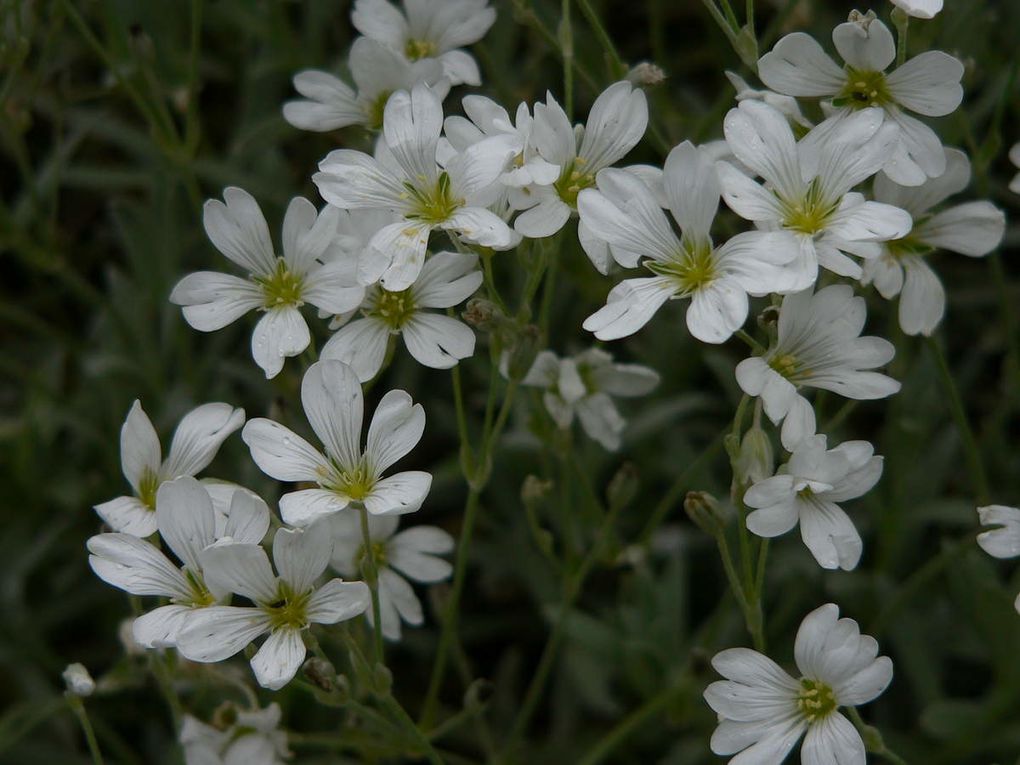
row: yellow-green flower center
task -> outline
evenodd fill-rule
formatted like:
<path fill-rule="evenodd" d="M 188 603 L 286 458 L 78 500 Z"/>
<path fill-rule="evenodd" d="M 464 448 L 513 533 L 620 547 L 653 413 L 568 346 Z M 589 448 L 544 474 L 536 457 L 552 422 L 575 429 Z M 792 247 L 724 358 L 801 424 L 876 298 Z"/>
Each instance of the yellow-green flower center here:
<path fill-rule="evenodd" d="M 834 692 L 830 686 L 820 681 L 806 678 L 802 678 L 800 682 L 801 688 L 797 698 L 797 705 L 798 709 L 810 723 L 814 723 L 828 716 L 834 712 L 838 705 Z"/>
<path fill-rule="evenodd" d="M 881 72 L 856 70 L 851 67 L 846 67 L 847 81 L 843 88 L 833 101 L 835 106 L 845 106 L 855 109 L 863 109 L 871 107 L 884 107 L 893 101 L 887 85 L 885 75 Z"/>
<path fill-rule="evenodd" d="M 554 187 L 560 198 L 573 209 L 576 209 L 578 194 L 584 189 L 593 187 L 595 183 L 595 174 L 584 171 L 585 159 L 578 157 L 566 165 L 559 179 L 555 182 Z"/>
<path fill-rule="evenodd" d="M 366 312 L 368 316 L 378 319 L 393 331 L 401 329 L 414 315 L 416 308 L 413 295 L 410 288 L 397 292 L 392 292 L 380 288 L 377 293 L 372 304 Z"/>
<path fill-rule="evenodd" d="M 820 181 L 815 177 L 801 198 L 797 200 L 780 199 L 783 211 L 783 226 L 789 230 L 810 235 L 817 234 L 824 229 L 828 220 L 838 208 L 838 203 L 823 198 Z"/>
<path fill-rule="evenodd" d="M 274 272 L 267 277 L 253 277 L 263 290 L 264 308 L 269 309 L 289 305 L 298 306 L 302 305 L 303 277 L 291 272 L 283 258 L 278 258 Z"/>
<path fill-rule="evenodd" d="M 405 192 L 405 198 L 411 202 L 411 211 L 405 216 L 412 220 L 417 220 L 434 225 L 442 223 L 448 220 L 456 210 L 465 204 L 465 200 L 455 197 L 452 191 L 449 177 L 446 172 L 441 172 L 435 185 L 431 190 L 420 188 L 409 182 L 404 182 Z"/>
<path fill-rule="evenodd" d="M 205 584 L 201 575 L 194 572 L 187 568 L 182 571 L 189 586 L 190 596 L 186 604 L 197 607 L 203 607 L 211 605 L 215 603 L 215 599 Z"/>
<path fill-rule="evenodd" d="M 373 491 L 376 481 L 375 473 L 363 460 L 352 471 L 340 467 L 334 463 L 330 468 L 320 468 L 318 472 L 321 476 L 320 485 L 325 489 L 345 495 L 353 501 L 360 502 Z"/>
<path fill-rule="evenodd" d="M 161 482 L 158 474 L 147 467 L 143 469 L 138 488 L 138 498 L 145 507 L 151 511 L 155 511 L 155 503 L 157 491 Z"/>
<path fill-rule="evenodd" d="M 799 369 L 799 363 L 796 357 L 791 354 L 784 354 L 771 359 L 767 362 L 772 369 L 785 378 L 790 378 L 797 374 L 807 374 L 804 371 Z"/>
<path fill-rule="evenodd" d="M 885 247 L 890 256 L 897 260 L 906 257 L 919 257 L 933 253 L 935 248 L 916 239 L 909 235 L 903 238 L 886 242 Z"/>
<path fill-rule="evenodd" d="M 650 261 L 645 265 L 654 273 L 671 278 L 676 284 L 680 294 L 689 295 L 709 285 L 717 278 L 718 274 L 711 245 L 707 241 L 693 244 L 685 243 L 677 259 L 669 262 Z"/>
<path fill-rule="evenodd" d="M 429 40 L 409 39 L 405 45 L 405 55 L 411 61 L 416 61 L 421 59 L 435 56 L 438 51 L 438 47 L 435 42 Z"/>
<path fill-rule="evenodd" d="M 384 116 L 385 107 L 392 92 L 391 90 L 384 90 L 377 95 L 365 108 L 365 112 L 367 116 L 367 127 L 372 130 L 378 130 L 382 128 Z"/>
<path fill-rule="evenodd" d="M 311 593 L 295 593 L 286 582 L 280 582 L 278 587 L 277 598 L 274 602 L 261 605 L 269 616 L 271 628 L 275 630 L 284 627 L 302 629 L 308 624 L 307 607 Z"/>

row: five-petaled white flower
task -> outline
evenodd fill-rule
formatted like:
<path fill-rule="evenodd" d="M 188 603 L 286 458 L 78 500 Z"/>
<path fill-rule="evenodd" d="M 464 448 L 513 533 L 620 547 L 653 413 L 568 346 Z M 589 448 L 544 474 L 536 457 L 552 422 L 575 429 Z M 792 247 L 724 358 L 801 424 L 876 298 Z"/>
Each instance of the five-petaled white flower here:
<path fill-rule="evenodd" d="M 550 415 L 558 427 L 564 430 L 569 429 L 576 414 L 585 433 L 608 450 L 613 451 L 619 448 L 625 421 L 618 411 L 611 396 L 634 397 L 647 394 L 658 384 L 660 377 L 654 370 L 640 365 L 614 363 L 611 355 L 601 349 L 593 348 L 571 357 L 561 359 L 551 351 L 541 351 L 520 384 L 543 389 L 543 401 Z"/>
<path fill-rule="evenodd" d="M 384 287 L 397 292 L 410 287 L 422 269 L 431 232 L 439 228 L 474 243 L 499 249 L 511 246 L 513 233 L 500 217 L 486 208 L 500 191 L 496 182 L 513 150 L 504 137 L 488 138 L 451 157 L 444 168 L 437 164 L 437 148 L 443 122 L 442 103 L 426 84 L 417 84 L 411 92 L 396 91 L 386 104 L 382 140 L 377 148 L 378 158 L 350 149 L 333 150 L 321 163 L 312 180 L 328 203 L 344 209 L 385 209 L 397 212 L 401 218 L 376 233 L 358 265 L 358 277 L 365 286 L 381 280 Z"/>
<path fill-rule="evenodd" d="M 858 564 L 863 548 L 862 540 L 853 523 L 837 503 L 859 497 L 868 492 L 880 480 L 884 458 L 874 455 L 874 447 L 866 441 L 847 441 L 828 451 L 826 435 L 814 435 L 806 438 L 795 448 L 788 462 L 778 470 L 776 475 L 757 482 L 745 492 L 744 503 L 755 509 L 746 517 L 747 528 L 759 536 L 770 538 L 787 533 L 799 523 L 803 541 L 822 568 L 852 570 Z"/>
<path fill-rule="evenodd" d="M 891 0 L 892 4 L 903 11 L 908 15 L 917 18 L 929 20 L 935 17 L 943 9 L 943 0 Z"/>
<path fill-rule="evenodd" d="M 306 302 L 331 313 L 343 313 L 354 309 L 364 299 L 363 287 L 349 281 L 348 270 L 336 262 L 324 263 L 337 232 L 337 210 L 328 207 L 318 214 L 313 204 L 300 196 L 291 200 L 283 222 L 283 258 L 275 255 L 266 221 L 255 199 L 243 189 L 231 187 L 224 190 L 225 203 L 209 199 L 204 206 L 204 226 L 211 241 L 227 258 L 248 271 L 247 278 L 207 271 L 190 274 L 177 283 L 170 297 L 171 302 L 183 306 L 184 317 L 193 328 L 205 332 L 221 329 L 252 309 L 264 312 L 253 333 L 251 346 L 253 358 L 269 379 L 282 371 L 285 358 L 300 354 L 310 343 L 309 329 L 299 309 Z"/>
<path fill-rule="evenodd" d="M 230 725 L 223 729 L 206 724 L 190 715 L 185 715 L 179 736 L 186 765 L 284 765 L 291 755 L 288 746 L 286 732 L 280 729 L 281 709 L 275 702 L 263 709 L 244 710 L 229 706 Z"/>
<path fill-rule="evenodd" d="M 134 595 L 168 597 L 172 604 L 159 607 L 135 619 L 131 628 L 135 642 L 145 648 L 174 646 L 178 635 L 195 611 L 223 600 L 228 592 L 205 580 L 199 555 L 203 549 L 217 541 L 258 544 L 269 530 L 269 509 L 260 498 L 245 489 L 235 488 L 225 526 L 219 532 L 211 499 L 203 485 L 188 475 L 163 483 L 158 489 L 156 517 L 161 538 L 181 563 L 174 563 L 157 547 L 142 539 L 125 533 L 104 533 L 91 537 L 87 543 L 90 567 L 101 579 Z"/>
<path fill-rule="evenodd" d="M 929 126 L 907 114 L 905 110 L 932 117 L 947 116 L 961 104 L 963 92 L 960 82 L 964 69 L 960 61 L 942 51 L 927 51 L 913 58 L 886 76 L 885 71 L 896 57 L 896 45 L 888 27 L 870 13 L 864 16 L 854 11 L 849 22 L 838 25 L 832 33 L 833 41 L 846 66 L 839 67 L 811 36 L 799 32 L 785 36 L 759 62 L 758 75 L 770 89 L 790 96 L 831 98 L 835 113 L 817 128 L 824 136 L 857 110 L 879 107 L 887 120 L 899 126 L 898 141 L 882 153 L 884 171 L 898 182 L 907 185 L 919 185 L 928 177 L 938 177 L 946 169 L 940 139 Z"/>
<path fill-rule="evenodd" d="M 799 388 L 810 387 L 828 390 L 852 399 L 865 400 L 884 398 L 900 390 L 900 382 L 873 370 L 888 363 L 894 357 L 895 347 L 882 337 L 860 336 L 866 317 L 866 305 L 863 298 L 855 296 L 848 285 L 831 285 L 813 294 L 808 290 L 785 297 L 779 312 L 777 340 L 763 356 L 754 356 L 741 361 L 736 368 L 736 380 L 745 394 L 762 397 L 765 413 L 774 424 L 782 423 L 781 439 L 785 448 L 790 452 L 806 437 L 816 433 L 815 413 L 810 403 L 798 392 Z"/>
<path fill-rule="evenodd" d="M 514 206 L 524 211 L 514 221 L 515 229 L 525 236 L 533 238 L 548 237 L 560 230 L 577 207 L 578 194 L 584 189 L 593 187 L 598 172 L 622 159 L 643 137 L 648 121 L 647 101 L 644 92 L 625 80 L 610 86 L 594 101 L 585 127 L 571 125 L 570 119 L 551 94 L 547 93 L 546 103 L 535 103 L 531 138 L 538 153 L 545 161 L 560 168 L 559 176 L 549 185 L 533 185 L 521 190 L 514 198 Z M 608 267 L 607 263 L 594 263 L 603 270 Z"/>
<path fill-rule="evenodd" d="M 376 41 L 360 36 L 352 45 L 348 61 L 356 91 L 336 76 L 324 71 L 310 70 L 300 72 L 293 77 L 294 88 L 308 100 L 292 100 L 283 105 L 283 117 L 296 128 L 314 131 L 329 131 L 352 125 L 362 125 L 373 130 L 382 128 L 384 109 L 389 96 L 397 90 L 409 90 L 420 81 L 430 85 L 441 100 L 449 88 L 439 61 L 429 59 L 412 62 Z"/>
<path fill-rule="evenodd" d="M 411 355 L 424 366 L 440 369 L 450 368 L 474 353 L 475 335 L 469 327 L 455 318 L 426 309 L 446 309 L 461 303 L 476 291 L 483 281 L 482 273 L 477 268 L 477 255 L 463 253 L 441 252 L 429 257 L 416 281 L 407 289 L 399 292 L 391 292 L 380 286 L 370 288 L 361 309 L 364 316 L 341 327 L 322 348 L 320 360 L 334 359 L 350 365 L 362 383 L 376 377 L 383 364 L 388 344 L 393 335 L 400 335 Z"/>
<path fill-rule="evenodd" d="M 907 335 L 931 335 L 941 321 L 946 307 L 945 292 L 941 282 L 925 258 L 936 250 L 945 250 L 975 257 L 985 256 L 999 245 L 1005 230 L 1005 214 L 988 201 L 975 201 L 957 205 L 933 214 L 931 210 L 950 196 L 965 189 L 970 182 L 971 166 L 965 153 L 957 149 L 946 149 L 946 170 L 939 178 L 930 179 L 920 186 L 907 187 L 896 184 L 883 174 L 875 177 L 875 199 L 907 210 L 913 216 L 913 228 L 905 237 L 883 243 L 881 257 L 865 261 L 863 283 L 873 283 L 883 297 L 890 299 L 901 293 L 898 322 Z"/>
<path fill-rule="evenodd" d="M 362 34 L 387 46 L 412 62 L 436 59 L 442 66 L 444 75 L 452 85 L 465 84 L 477 86 L 481 83 L 478 65 L 472 56 L 459 48 L 478 42 L 495 22 L 497 12 L 488 6 L 488 0 L 403 0 L 404 13 L 385 0 L 357 0 L 352 15 L 353 26 Z"/>
<path fill-rule="evenodd" d="M 454 539 L 445 531 L 435 526 L 418 526 L 396 533 L 400 518 L 393 516 L 368 516 L 368 523 L 371 549 L 366 553 L 361 519 L 355 514 L 345 513 L 334 516 L 330 521 L 334 542 L 331 566 L 348 579 L 356 577 L 363 571 L 366 555 L 372 554 L 378 573 L 378 592 L 383 635 L 390 640 L 400 640 L 402 621 L 412 626 L 420 626 L 424 621 L 421 603 L 407 580 L 430 584 L 449 578 L 452 571 L 450 563 L 439 557 L 454 550 Z M 370 608 L 366 613 L 369 623 L 373 624 L 374 614 Z"/>
<path fill-rule="evenodd" d="M 180 422 L 173 436 L 169 455 L 163 461 L 158 435 L 137 399 L 133 404 L 121 429 L 120 444 L 122 472 L 134 491 L 134 496 L 122 496 L 95 506 L 96 513 L 115 531 L 143 538 L 156 532 L 157 522 L 155 514 L 157 490 L 163 482 L 182 476 L 193 476 L 203 470 L 213 459 L 223 441 L 244 423 L 245 411 L 223 403 L 204 404 L 189 412 Z"/>
<path fill-rule="evenodd" d="M 985 526 L 993 526 L 997 527 L 981 533 L 977 536 L 978 543 L 988 554 L 1001 559 L 1006 559 L 1020 557 L 1020 509 L 1001 505 L 992 505 L 977 508 L 981 524 Z M 1016 610 L 1020 613 L 1020 594 L 1015 601 Z"/>
<path fill-rule="evenodd" d="M 208 587 L 239 595 L 253 602 L 253 606 L 211 606 L 194 612 L 177 638 L 177 648 L 186 658 L 201 662 L 218 662 L 237 654 L 262 634 L 270 634 L 250 661 L 259 685 L 274 690 L 281 688 L 291 680 L 305 658 L 306 650 L 300 633 L 313 623 L 332 624 L 361 615 L 370 603 L 370 592 L 365 582 L 347 582 L 334 578 L 319 587 L 315 585 L 328 565 L 334 543 L 324 523 L 307 529 L 278 529 L 273 540 L 273 557 L 278 575 L 274 573 L 265 549 L 255 544 L 217 544 L 207 547 L 198 554 Z"/>
<path fill-rule="evenodd" d="M 856 620 L 839 617 L 839 606 L 829 603 L 806 615 L 798 631 L 795 644 L 795 659 L 801 677 L 796 680 L 771 659 L 749 648 L 735 648 L 722 651 L 711 660 L 714 668 L 727 679 L 712 683 L 704 693 L 705 699 L 721 719 L 711 739 L 712 751 L 723 756 L 740 753 L 731 763 L 781 764 L 803 735 L 801 762 L 805 765 L 866 765 L 865 744 L 853 724 L 838 709 L 866 704 L 879 696 L 892 681 L 893 667 L 890 658 L 878 655 L 878 644 L 873 637 L 861 634 Z"/>
<path fill-rule="evenodd" d="M 614 257 L 624 266 L 637 266 L 639 258 L 654 277 L 624 280 L 610 292 L 607 305 L 588 318 L 583 326 L 602 340 L 617 339 L 635 333 L 670 298 L 691 298 L 686 321 L 691 334 L 707 343 L 722 343 L 744 324 L 748 311 L 748 294 L 759 296 L 798 288 L 798 274 L 790 264 L 797 257 L 798 241 L 790 232 L 750 232 L 738 235 L 715 248 L 710 231 L 718 206 L 720 192 L 715 169 L 707 157 L 687 141 L 670 151 L 661 180 L 670 210 L 682 233 L 677 236 L 648 186 L 626 170 L 605 169 L 598 174 L 598 189 L 584 189 L 577 198 L 582 223 L 597 237 L 606 240 Z"/>
<path fill-rule="evenodd" d="M 819 265 L 843 276 L 860 278 L 862 268 L 844 253 L 870 258 L 881 254 L 877 242 L 900 237 L 910 231 L 910 215 L 901 209 L 866 199 L 852 188 L 877 173 L 896 139 L 897 127 L 883 122 L 880 110 L 872 109 L 855 113 L 823 136 L 816 127 L 797 143 L 787 118 L 764 102 L 745 100 L 727 114 L 723 129 L 731 150 L 741 163 L 765 180 L 763 186 L 727 162 L 716 163 L 724 201 L 740 216 L 767 230 L 750 233 L 762 236 L 775 229 L 791 231 L 798 240 L 798 290 L 814 284 Z"/>
<path fill-rule="evenodd" d="M 362 387 L 351 366 L 335 360 L 324 360 L 311 365 L 303 378 L 301 394 L 303 407 L 312 429 L 325 447 L 325 455 L 291 430 L 269 419 L 257 418 L 248 422 L 241 434 L 256 463 L 267 475 L 282 481 L 315 483 L 319 488 L 297 490 L 281 497 L 279 505 L 284 522 L 297 526 L 307 526 L 320 517 L 343 510 L 353 504 L 373 514 L 408 513 L 419 509 L 431 486 L 431 474 L 420 471 L 405 471 L 383 479 L 382 474 L 415 446 L 423 434 L 426 414 L 420 404 L 413 404 L 410 396 L 402 390 L 389 391 L 381 400 L 371 421 L 364 450 L 360 446 L 364 404 Z"/>

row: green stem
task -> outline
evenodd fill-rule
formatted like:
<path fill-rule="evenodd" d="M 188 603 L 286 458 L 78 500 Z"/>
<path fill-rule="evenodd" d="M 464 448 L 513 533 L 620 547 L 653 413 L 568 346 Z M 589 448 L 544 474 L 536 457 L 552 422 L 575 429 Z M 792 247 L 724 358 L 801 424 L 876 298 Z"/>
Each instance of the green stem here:
<path fill-rule="evenodd" d="M 611 77 L 615 80 L 625 75 L 627 71 L 627 65 L 622 59 L 611 38 L 601 21 L 598 15 L 591 5 L 589 0 L 577 0 L 578 5 L 595 34 L 600 46 L 608 58 L 612 68 Z"/>
<path fill-rule="evenodd" d="M 570 0 L 562 0 L 561 9 L 561 20 L 558 35 L 563 62 L 564 98 L 564 111 L 572 121 L 573 115 L 573 65 L 574 55 Z"/>
<path fill-rule="evenodd" d="M 897 67 L 903 66 L 906 60 L 909 24 L 909 15 L 897 8 L 892 12 L 892 17 L 897 33 Z"/>
<path fill-rule="evenodd" d="M 162 694 L 170 710 L 175 733 L 180 731 L 183 718 L 183 710 L 181 702 L 173 683 L 167 664 L 168 654 L 161 655 L 157 652 L 150 652 L 149 657 L 150 668 L 156 680 Z"/>
<path fill-rule="evenodd" d="M 97 740 L 82 699 L 76 695 L 68 694 L 68 701 L 71 708 L 78 720 L 84 734 L 91 757 L 92 761 L 95 765 L 104 765 L 104 760 Z"/>
<path fill-rule="evenodd" d="M 856 707 L 848 707 L 845 712 L 860 733 L 867 751 L 880 757 L 895 765 L 907 765 L 906 761 L 886 746 L 879 730 L 865 722 L 861 717 Z"/>
<path fill-rule="evenodd" d="M 968 463 L 974 489 L 980 506 L 990 503 L 990 489 L 988 480 L 974 433 L 969 423 L 963 402 L 941 347 L 936 339 L 929 337 L 926 341 L 929 349 L 935 359 L 942 385 L 949 400 L 951 411 L 956 423 Z"/>
<path fill-rule="evenodd" d="M 596 765 L 606 759 L 618 746 L 651 718 L 670 703 L 682 688 L 674 686 L 664 689 L 643 704 L 628 715 L 605 736 L 597 742 L 593 748 L 580 760 L 580 765 Z"/>
<path fill-rule="evenodd" d="M 443 765 L 443 761 L 434 748 L 429 740 L 398 702 L 388 693 L 381 701 L 387 710 L 400 724 L 412 738 L 429 761 L 435 765 Z"/>
<path fill-rule="evenodd" d="M 729 42 L 735 47 L 736 38 L 734 30 L 727 18 L 723 14 L 719 9 L 714 0 L 702 0 L 702 2 L 716 23 L 726 36 Z"/>
<path fill-rule="evenodd" d="M 360 515 L 363 546 L 362 565 L 364 569 L 362 573 L 370 588 L 372 603 L 374 660 L 377 665 L 385 662 L 382 629 L 381 612 L 378 585 L 378 568 L 373 551 L 373 544 L 370 532 L 367 508 L 363 507 L 359 509 Z"/>

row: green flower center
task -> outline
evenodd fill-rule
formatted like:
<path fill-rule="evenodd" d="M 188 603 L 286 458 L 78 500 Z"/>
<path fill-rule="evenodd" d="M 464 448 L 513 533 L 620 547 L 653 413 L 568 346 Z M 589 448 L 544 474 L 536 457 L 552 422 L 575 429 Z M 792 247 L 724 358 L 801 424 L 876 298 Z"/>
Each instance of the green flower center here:
<path fill-rule="evenodd" d="M 143 471 L 139 484 L 138 491 L 138 498 L 145 507 L 151 511 L 155 511 L 155 503 L 157 491 L 161 482 L 158 474 L 146 466 Z"/>
<path fill-rule="evenodd" d="M 565 167 L 559 179 L 555 182 L 554 187 L 561 199 L 573 209 L 576 209 L 578 195 L 580 191 L 595 186 L 595 177 L 593 173 L 587 172 L 583 169 L 585 162 L 583 158 L 577 157 Z"/>
<path fill-rule="evenodd" d="M 906 257 L 919 257 L 927 255 L 934 252 L 935 248 L 909 236 L 900 239 L 889 241 L 885 243 L 888 254 L 895 259 L 900 259 Z"/>
<path fill-rule="evenodd" d="M 689 295 L 712 283 L 719 276 L 713 257 L 713 249 L 708 242 L 692 244 L 685 243 L 677 259 L 669 262 L 650 261 L 645 264 L 654 273 L 671 278 L 676 284 L 681 295 Z"/>
<path fill-rule="evenodd" d="M 185 568 L 183 572 L 189 587 L 190 593 L 190 597 L 185 604 L 197 607 L 203 607 L 211 605 L 217 602 L 205 584 L 201 575 Z"/>
<path fill-rule="evenodd" d="M 885 75 L 881 72 L 856 70 L 851 67 L 847 67 L 847 81 L 843 88 L 833 101 L 836 106 L 847 106 L 853 109 L 863 109 L 871 107 L 884 107 L 893 101 L 887 85 Z"/>
<path fill-rule="evenodd" d="M 320 467 L 319 472 L 321 476 L 320 484 L 323 488 L 345 495 L 354 501 L 360 502 L 373 491 L 376 481 L 376 475 L 363 460 L 352 470 L 345 470 L 334 463 L 331 471 Z"/>
<path fill-rule="evenodd" d="M 814 723 L 828 716 L 834 712 L 838 705 L 834 692 L 830 686 L 820 681 L 806 678 L 802 678 L 800 682 L 801 688 L 797 698 L 797 705 L 798 709 L 810 723 Z"/>
<path fill-rule="evenodd" d="M 433 57 L 438 51 L 438 47 L 435 42 L 428 40 L 408 39 L 405 48 L 405 56 L 411 61 L 416 61 L 424 58 Z"/>
<path fill-rule="evenodd" d="M 395 292 L 379 289 L 371 306 L 366 312 L 368 316 L 378 319 L 393 331 L 401 329 L 413 316 L 416 310 L 415 302 L 410 288 L 402 291 Z"/>
<path fill-rule="evenodd" d="M 367 127 L 372 130 L 380 130 L 383 124 L 385 107 L 389 98 L 392 94 L 392 90 L 384 90 L 377 95 L 365 108 L 365 112 L 367 116 Z"/>
<path fill-rule="evenodd" d="M 264 298 L 264 308 L 269 309 L 289 305 L 302 306 L 303 279 L 304 278 L 290 271 L 284 259 L 277 257 L 276 270 L 267 277 L 253 277 L 262 289 Z"/>
<path fill-rule="evenodd" d="M 769 366 L 780 375 L 788 379 L 799 373 L 803 375 L 807 373 L 799 368 L 799 363 L 796 357 L 791 354 L 784 354 L 773 358 L 768 361 Z"/>
<path fill-rule="evenodd" d="M 838 208 L 838 201 L 834 203 L 823 198 L 819 178 L 814 178 L 801 199 L 795 201 L 781 200 L 783 212 L 783 226 L 789 230 L 812 235 L 823 230 L 829 218 Z"/>
<path fill-rule="evenodd" d="M 410 182 L 403 183 L 406 190 L 405 197 L 411 201 L 412 211 L 405 216 L 409 219 L 417 220 L 434 225 L 447 221 L 457 209 L 464 205 L 465 201 L 454 197 L 448 175 L 445 171 L 440 174 L 437 182 L 433 189 L 429 190 L 420 189 Z"/>
<path fill-rule="evenodd" d="M 269 614 L 271 628 L 275 630 L 284 627 L 302 629 L 308 624 L 307 607 L 311 593 L 295 593 L 286 582 L 280 582 L 277 594 L 277 600 L 269 604 L 263 604 L 262 608 Z"/>

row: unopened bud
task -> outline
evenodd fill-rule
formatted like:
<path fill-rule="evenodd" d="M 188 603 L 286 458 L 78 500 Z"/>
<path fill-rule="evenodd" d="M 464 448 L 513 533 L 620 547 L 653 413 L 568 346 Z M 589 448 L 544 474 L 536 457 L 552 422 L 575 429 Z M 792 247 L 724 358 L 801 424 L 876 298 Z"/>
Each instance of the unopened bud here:
<path fill-rule="evenodd" d="M 759 55 L 757 40 L 756 35 L 749 25 L 744 25 L 736 36 L 733 43 L 736 51 L 744 64 L 754 71 L 757 67 Z"/>
<path fill-rule="evenodd" d="M 663 69 L 655 64 L 648 62 L 641 62 L 633 67 L 626 76 L 626 79 L 634 85 L 645 86 L 655 86 L 664 82 L 667 76 Z"/>
<path fill-rule="evenodd" d="M 630 503 L 636 494 L 639 484 L 638 473 L 635 465 L 628 461 L 623 463 L 610 481 L 606 491 L 608 503 L 611 508 L 621 508 Z"/>
<path fill-rule="evenodd" d="M 238 715 L 238 710 L 236 706 L 233 702 L 226 701 L 219 705 L 214 711 L 211 720 L 212 726 L 222 731 L 227 730 L 232 727 L 237 723 Z"/>
<path fill-rule="evenodd" d="M 538 352 L 538 347 L 539 330 L 537 326 L 530 324 L 521 328 L 515 339 L 516 341 L 509 352 L 507 362 L 507 374 L 511 380 L 521 380 L 530 369 Z"/>
<path fill-rule="evenodd" d="M 390 694 L 392 686 L 392 674 L 388 667 L 381 663 L 377 663 L 373 670 L 373 687 L 377 696 L 384 697 Z"/>
<path fill-rule="evenodd" d="M 314 685 L 324 691 L 329 692 L 335 688 L 336 671 L 333 665 L 328 661 L 319 657 L 311 657 L 303 664 L 303 671 L 308 680 Z"/>
<path fill-rule="evenodd" d="M 778 322 L 780 310 L 778 306 L 768 306 L 761 312 L 757 318 L 758 325 L 763 329 L 768 330 L 774 327 Z"/>
<path fill-rule="evenodd" d="M 472 682 L 465 692 L 463 698 L 463 707 L 468 710 L 474 710 L 483 707 L 493 695 L 494 686 L 490 681 L 483 678 L 479 678 Z"/>
<path fill-rule="evenodd" d="M 489 300 L 482 298 L 473 298 L 467 304 L 466 308 L 461 315 L 465 322 L 472 326 L 484 331 L 490 331 L 492 328 L 497 315 L 501 313 L 496 304 Z"/>
<path fill-rule="evenodd" d="M 684 502 L 684 509 L 691 520 L 703 531 L 712 536 L 716 536 L 722 532 L 724 517 L 716 499 L 709 492 L 697 491 L 687 492 Z"/>
<path fill-rule="evenodd" d="M 742 485 L 749 485 L 761 481 L 772 476 L 774 469 L 774 455 L 771 441 L 766 433 L 757 425 L 747 431 L 742 440 L 734 464 L 735 476 Z"/>
<path fill-rule="evenodd" d="M 542 501 L 553 490 L 553 485 L 552 481 L 542 479 L 533 474 L 529 474 L 525 479 L 521 487 L 521 500 L 526 505 L 534 505 Z"/>
<path fill-rule="evenodd" d="M 72 663 L 66 668 L 62 674 L 68 693 L 74 696 L 81 697 L 86 697 L 92 695 L 96 688 L 96 684 L 87 669 L 80 663 Z"/>

